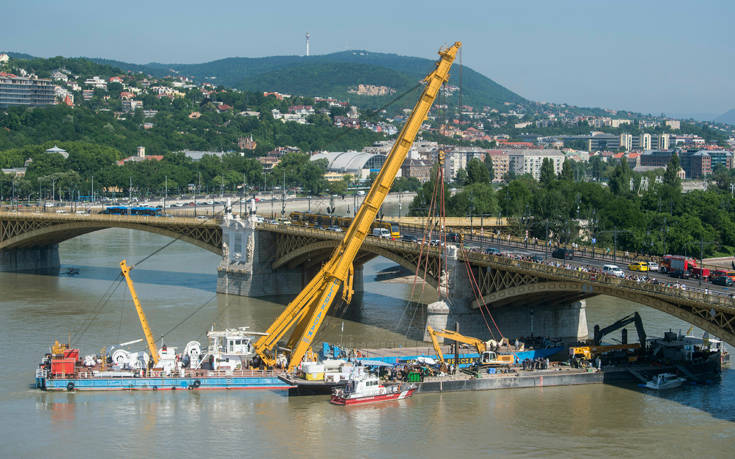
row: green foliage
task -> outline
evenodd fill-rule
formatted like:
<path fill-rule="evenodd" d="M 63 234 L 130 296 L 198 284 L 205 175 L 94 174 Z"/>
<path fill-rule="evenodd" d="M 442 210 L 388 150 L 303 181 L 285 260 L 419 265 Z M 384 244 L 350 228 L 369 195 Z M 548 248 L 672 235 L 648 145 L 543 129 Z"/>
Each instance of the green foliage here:
<path fill-rule="evenodd" d="M 544 158 L 541 165 L 540 174 L 540 179 L 541 183 L 545 186 L 549 186 L 553 182 L 556 177 L 553 161 L 549 158 Z"/>
<path fill-rule="evenodd" d="M 470 184 L 489 184 L 491 180 L 491 177 L 487 168 L 483 162 L 477 158 L 472 158 L 467 164 L 467 183 Z"/>

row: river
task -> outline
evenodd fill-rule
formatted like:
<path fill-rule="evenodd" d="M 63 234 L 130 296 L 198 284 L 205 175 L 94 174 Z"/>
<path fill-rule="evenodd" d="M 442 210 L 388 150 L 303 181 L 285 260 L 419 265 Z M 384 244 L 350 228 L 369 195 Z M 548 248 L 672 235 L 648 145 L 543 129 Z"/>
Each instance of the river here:
<path fill-rule="evenodd" d="M 721 382 L 710 386 L 688 386 L 670 393 L 657 394 L 630 387 L 600 385 L 443 394 L 422 394 L 406 401 L 346 409 L 330 405 L 324 396 L 289 398 L 284 391 L 45 393 L 30 389 L 35 366 L 54 339 L 64 341 L 95 317 L 79 341 L 83 354 L 99 351 L 103 346 L 140 338 L 140 327 L 124 283 L 105 301 L 101 301 L 119 272 L 119 262 L 123 257 L 133 264 L 169 241 L 165 237 L 129 230 L 111 229 L 85 235 L 60 244 L 62 271 L 72 266 L 81 270 L 78 276 L 0 273 L 0 346 L 4 350 L 0 372 L 0 414 L 4 423 L 0 435 L 0 457 L 192 457 L 197 456 L 256 457 L 476 457 L 481 455 L 553 457 L 586 456 L 685 456 L 732 457 L 735 440 L 735 370 L 725 370 Z M 271 300 L 215 295 L 217 256 L 179 241 L 143 263 L 132 274 L 155 336 L 171 331 L 165 338 L 169 344 L 182 346 L 191 339 L 201 339 L 214 322 L 217 328 L 246 325 L 263 331 L 282 309 L 287 299 Z M 365 266 L 365 293 L 340 317 L 329 317 L 318 339 L 347 344 L 406 345 L 414 343 L 403 336 L 413 314 L 404 304 L 412 286 L 400 282 L 374 282 L 375 274 L 391 264 L 380 258 Z M 590 331 L 595 323 L 606 324 L 639 309 L 649 335 L 660 336 L 667 329 L 687 331 L 688 325 L 659 311 L 607 297 L 589 298 L 587 312 Z M 193 317 L 174 327 L 195 311 Z"/>

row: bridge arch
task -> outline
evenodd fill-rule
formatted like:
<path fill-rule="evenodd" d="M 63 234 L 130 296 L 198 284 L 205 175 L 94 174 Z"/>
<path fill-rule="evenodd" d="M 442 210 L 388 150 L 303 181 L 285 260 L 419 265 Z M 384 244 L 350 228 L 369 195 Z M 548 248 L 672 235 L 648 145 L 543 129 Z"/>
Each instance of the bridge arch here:
<path fill-rule="evenodd" d="M 729 325 L 712 321 L 713 317 L 708 317 L 712 310 L 690 307 L 684 307 L 653 296 L 637 294 L 631 291 L 603 286 L 594 286 L 572 281 L 548 281 L 516 286 L 493 292 L 482 297 L 484 303 L 491 307 L 505 307 L 512 303 L 521 304 L 527 301 L 543 297 L 547 300 L 562 297 L 581 299 L 599 295 L 606 295 L 644 305 L 673 316 L 721 338 L 730 345 L 735 345 L 735 334 L 726 330 L 723 325 Z M 478 300 L 471 302 L 471 308 L 479 308 Z"/>
<path fill-rule="evenodd" d="M 288 265 L 292 267 L 303 263 L 312 256 L 326 254 L 325 259 L 328 258 L 329 254 L 338 246 L 341 240 L 334 239 L 309 243 L 287 253 L 281 257 L 275 260 L 272 266 L 274 270 L 282 267 Z M 414 261 L 400 255 L 400 254 L 384 248 L 372 245 L 363 245 L 360 249 L 358 256 L 364 262 L 377 256 L 381 256 L 396 263 L 412 272 L 416 272 L 417 267 Z M 427 275 L 426 281 L 434 288 L 438 288 L 438 280 L 433 276 Z"/>
<path fill-rule="evenodd" d="M 218 238 L 220 242 L 216 247 L 216 238 L 196 238 L 197 234 L 188 234 L 184 231 L 177 232 L 171 228 L 147 224 L 120 221 L 112 223 L 104 223 L 96 221 L 85 222 L 76 221 L 60 223 L 36 228 L 15 235 L 0 242 L 0 250 L 54 245 L 81 235 L 108 228 L 122 228 L 150 232 L 187 242 L 216 254 L 221 255 L 221 236 Z"/>

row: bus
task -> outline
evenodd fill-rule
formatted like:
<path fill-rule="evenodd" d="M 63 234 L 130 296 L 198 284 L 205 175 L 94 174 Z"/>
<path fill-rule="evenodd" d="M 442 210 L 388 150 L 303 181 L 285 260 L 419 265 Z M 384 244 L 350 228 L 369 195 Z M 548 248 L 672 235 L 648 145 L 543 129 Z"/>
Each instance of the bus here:
<path fill-rule="evenodd" d="M 141 206 L 139 207 L 131 207 L 129 210 L 130 215 L 153 216 L 161 216 L 163 210 L 159 207 L 153 207 Z"/>
<path fill-rule="evenodd" d="M 129 212 L 127 207 L 125 206 L 108 206 L 101 212 L 102 214 L 115 215 L 127 215 Z"/>

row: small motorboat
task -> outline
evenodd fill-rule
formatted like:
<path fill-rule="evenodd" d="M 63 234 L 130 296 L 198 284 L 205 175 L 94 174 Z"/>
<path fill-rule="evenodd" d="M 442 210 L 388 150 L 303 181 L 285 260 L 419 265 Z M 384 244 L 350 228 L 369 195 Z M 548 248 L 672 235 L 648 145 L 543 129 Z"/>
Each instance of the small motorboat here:
<path fill-rule="evenodd" d="M 680 377 L 675 374 L 671 373 L 662 373 L 655 376 L 643 386 L 649 389 L 661 390 L 671 389 L 679 387 L 685 382 L 686 382 L 686 378 Z"/>
<path fill-rule="evenodd" d="M 412 396 L 417 387 L 413 384 L 401 383 L 397 383 L 385 384 L 381 383 L 378 377 L 372 374 L 362 373 L 358 377 L 349 379 L 344 387 L 339 387 L 334 389 L 330 402 L 334 404 L 343 406 L 393 400 L 401 400 Z"/>
<path fill-rule="evenodd" d="M 71 276 L 76 275 L 78 275 L 80 272 L 81 271 L 77 268 L 68 268 L 66 272 L 64 274 Z"/>

